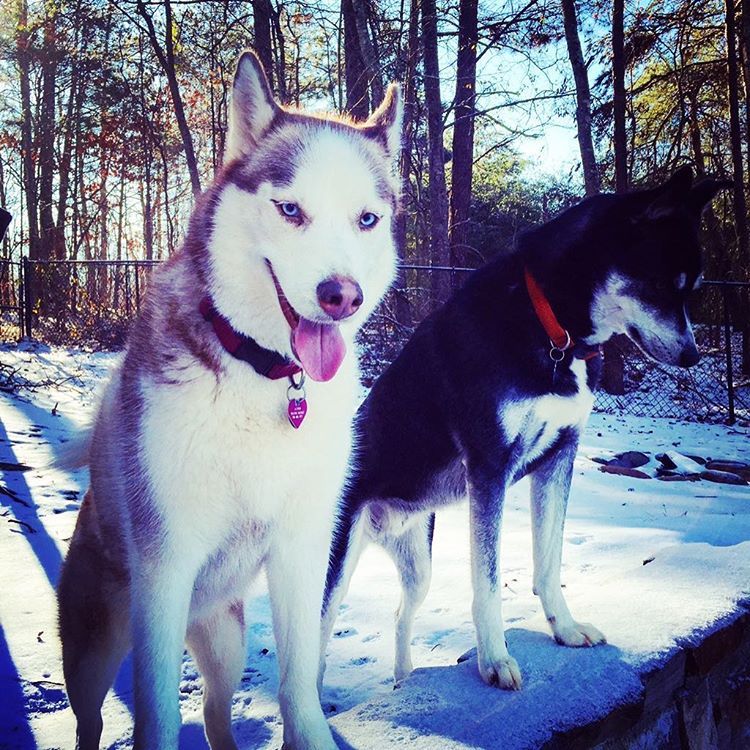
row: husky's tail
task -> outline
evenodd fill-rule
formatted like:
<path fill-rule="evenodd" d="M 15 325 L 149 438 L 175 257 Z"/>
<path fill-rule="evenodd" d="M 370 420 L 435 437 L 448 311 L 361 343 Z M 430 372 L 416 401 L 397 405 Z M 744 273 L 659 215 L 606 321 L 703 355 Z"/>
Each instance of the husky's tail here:
<path fill-rule="evenodd" d="M 52 467 L 70 471 L 82 468 L 89 465 L 90 458 L 90 454 L 93 426 L 85 426 L 75 433 L 65 442 L 56 447 L 55 452 L 55 456 L 52 462 Z"/>
<path fill-rule="evenodd" d="M 83 425 L 70 435 L 69 439 L 55 448 L 55 456 L 51 463 L 51 467 L 69 471 L 84 468 L 90 464 L 92 439 L 95 424 L 103 410 L 108 408 L 118 387 L 121 368 L 121 360 L 113 368 L 110 372 L 110 377 L 97 388 L 88 423 Z"/>

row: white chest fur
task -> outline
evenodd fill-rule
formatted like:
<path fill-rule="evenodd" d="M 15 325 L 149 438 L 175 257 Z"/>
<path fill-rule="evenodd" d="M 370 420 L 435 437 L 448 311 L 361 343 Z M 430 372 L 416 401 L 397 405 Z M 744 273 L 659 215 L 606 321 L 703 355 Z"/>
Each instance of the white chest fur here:
<path fill-rule="evenodd" d="M 351 421 L 356 405 L 356 365 L 346 362 L 334 380 L 327 383 L 306 383 L 308 414 L 298 431 L 287 420 L 287 381 L 263 379 L 241 362 L 230 362 L 226 374 L 218 378 L 196 366 L 195 378 L 185 377 L 181 385 L 142 384 L 145 406 L 142 427 L 143 454 L 156 504 L 163 515 L 187 517 L 192 542 L 210 553 L 240 524 L 273 526 L 284 514 L 309 518 L 310 514 L 331 514 L 343 481 L 351 446 Z"/>
<path fill-rule="evenodd" d="M 594 396 L 587 383 L 586 362 L 575 358 L 570 366 L 577 385 L 577 392 L 570 396 L 546 395 L 539 398 L 523 399 L 501 403 L 498 411 L 501 426 L 508 444 L 518 441 L 528 449 L 522 460 L 528 464 L 546 451 L 562 429 L 570 427 L 583 427 L 592 408 Z"/>

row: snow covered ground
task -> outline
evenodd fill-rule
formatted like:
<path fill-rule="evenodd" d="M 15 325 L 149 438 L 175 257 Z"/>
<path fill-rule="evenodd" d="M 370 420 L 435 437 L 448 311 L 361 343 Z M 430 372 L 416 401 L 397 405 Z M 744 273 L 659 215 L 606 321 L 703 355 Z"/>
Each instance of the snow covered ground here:
<path fill-rule="evenodd" d="M 394 567 L 379 549 L 368 548 L 357 570 L 330 644 L 323 702 L 344 748 L 424 747 L 535 747 L 554 728 L 590 718 L 638 688 L 638 671 L 662 660 L 681 642 L 708 629 L 750 596 L 750 487 L 698 482 L 668 482 L 603 474 L 591 458 L 636 448 L 652 455 L 671 449 L 698 456 L 750 461 L 749 429 L 598 414 L 592 417 L 579 452 L 565 538 L 563 578 L 573 614 L 599 626 L 609 638 L 609 646 L 581 651 L 560 648 L 549 638 L 539 604 L 531 592 L 531 553 L 526 481 L 510 492 L 503 531 L 502 576 L 509 646 L 524 672 L 525 688 L 520 694 L 501 693 L 482 684 L 471 660 L 456 666 L 457 659 L 474 645 L 469 578 L 467 509 L 464 504 L 441 513 L 436 524 L 433 585 L 416 621 L 412 660 L 420 670 L 394 692 L 392 679 L 393 615 L 399 597 Z M 0 350 L 0 384 L 17 367 L 14 377 L 48 385 L 0 397 L 0 748 L 73 748 L 74 724 L 63 687 L 53 591 L 87 481 L 86 472 L 71 473 L 45 468 L 55 449 L 88 416 L 99 383 L 117 356 L 41 348 Z M 278 748 L 282 741 L 276 700 L 277 674 L 269 605 L 263 580 L 253 583 L 248 610 L 248 659 L 234 703 L 235 732 L 241 748 Z M 128 748 L 131 729 L 132 691 L 127 661 L 105 706 L 103 747 Z M 182 749 L 206 748 L 200 716 L 201 681 L 191 660 L 185 656 L 180 694 L 183 717 Z M 502 736 L 485 717 L 507 706 L 506 731 Z"/>

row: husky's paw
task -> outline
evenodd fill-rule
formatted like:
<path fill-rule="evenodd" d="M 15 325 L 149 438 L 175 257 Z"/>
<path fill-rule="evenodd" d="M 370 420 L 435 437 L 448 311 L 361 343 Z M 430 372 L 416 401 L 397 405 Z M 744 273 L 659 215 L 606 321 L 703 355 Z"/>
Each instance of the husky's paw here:
<path fill-rule="evenodd" d="M 402 663 L 396 663 L 394 670 L 394 679 L 395 683 L 399 683 L 403 680 L 407 678 L 413 671 L 413 666 L 410 660 Z"/>
<path fill-rule="evenodd" d="M 606 643 L 606 637 L 596 628 L 592 625 L 587 623 L 578 623 L 573 621 L 569 626 L 558 626 L 554 628 L 554 637 L 558 644 L 570 647 L 590 647 Z"/>
<path fill-rule="evenodd" d="M 515 659 L 509 655 L 505 657 L 498 658 L 490 662 L 483 662 L 480 658 L 479 665 L 479 670 L 482 678 L 488 685 L 497 687 L 508 690 L 521 690 L 522 679 L 519 667 Z"/>

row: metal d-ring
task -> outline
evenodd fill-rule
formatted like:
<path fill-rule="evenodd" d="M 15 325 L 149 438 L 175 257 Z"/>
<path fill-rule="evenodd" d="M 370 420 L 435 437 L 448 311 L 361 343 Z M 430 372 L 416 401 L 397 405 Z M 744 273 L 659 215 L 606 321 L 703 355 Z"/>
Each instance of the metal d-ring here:
<path fill-rule="evenodd" d="M 564 330 L 566 337 L 566 342 L 561 347 L 556 345 L 551 339 L 550 341 L 551 347 L 549 355 L 552 360 L 557 363 L 562 361 L 565 357 L 565 353 L 570 347 L 572 343 L 571 337 L 568 331 Z"/>
<path fill-rule="evenodd" d="M 299 401 L 305 399 L 305 393 L 304 387 L 305 379 L 305 372 L 301 370 L 299 382 L 295 382 L 294 375 L 289 375 L 290 384 L 287 390 L 287 398 L 289 401 L 294 400 Z M 296 394 L 292 397 L 291 392 L 296 390 Z"/>

